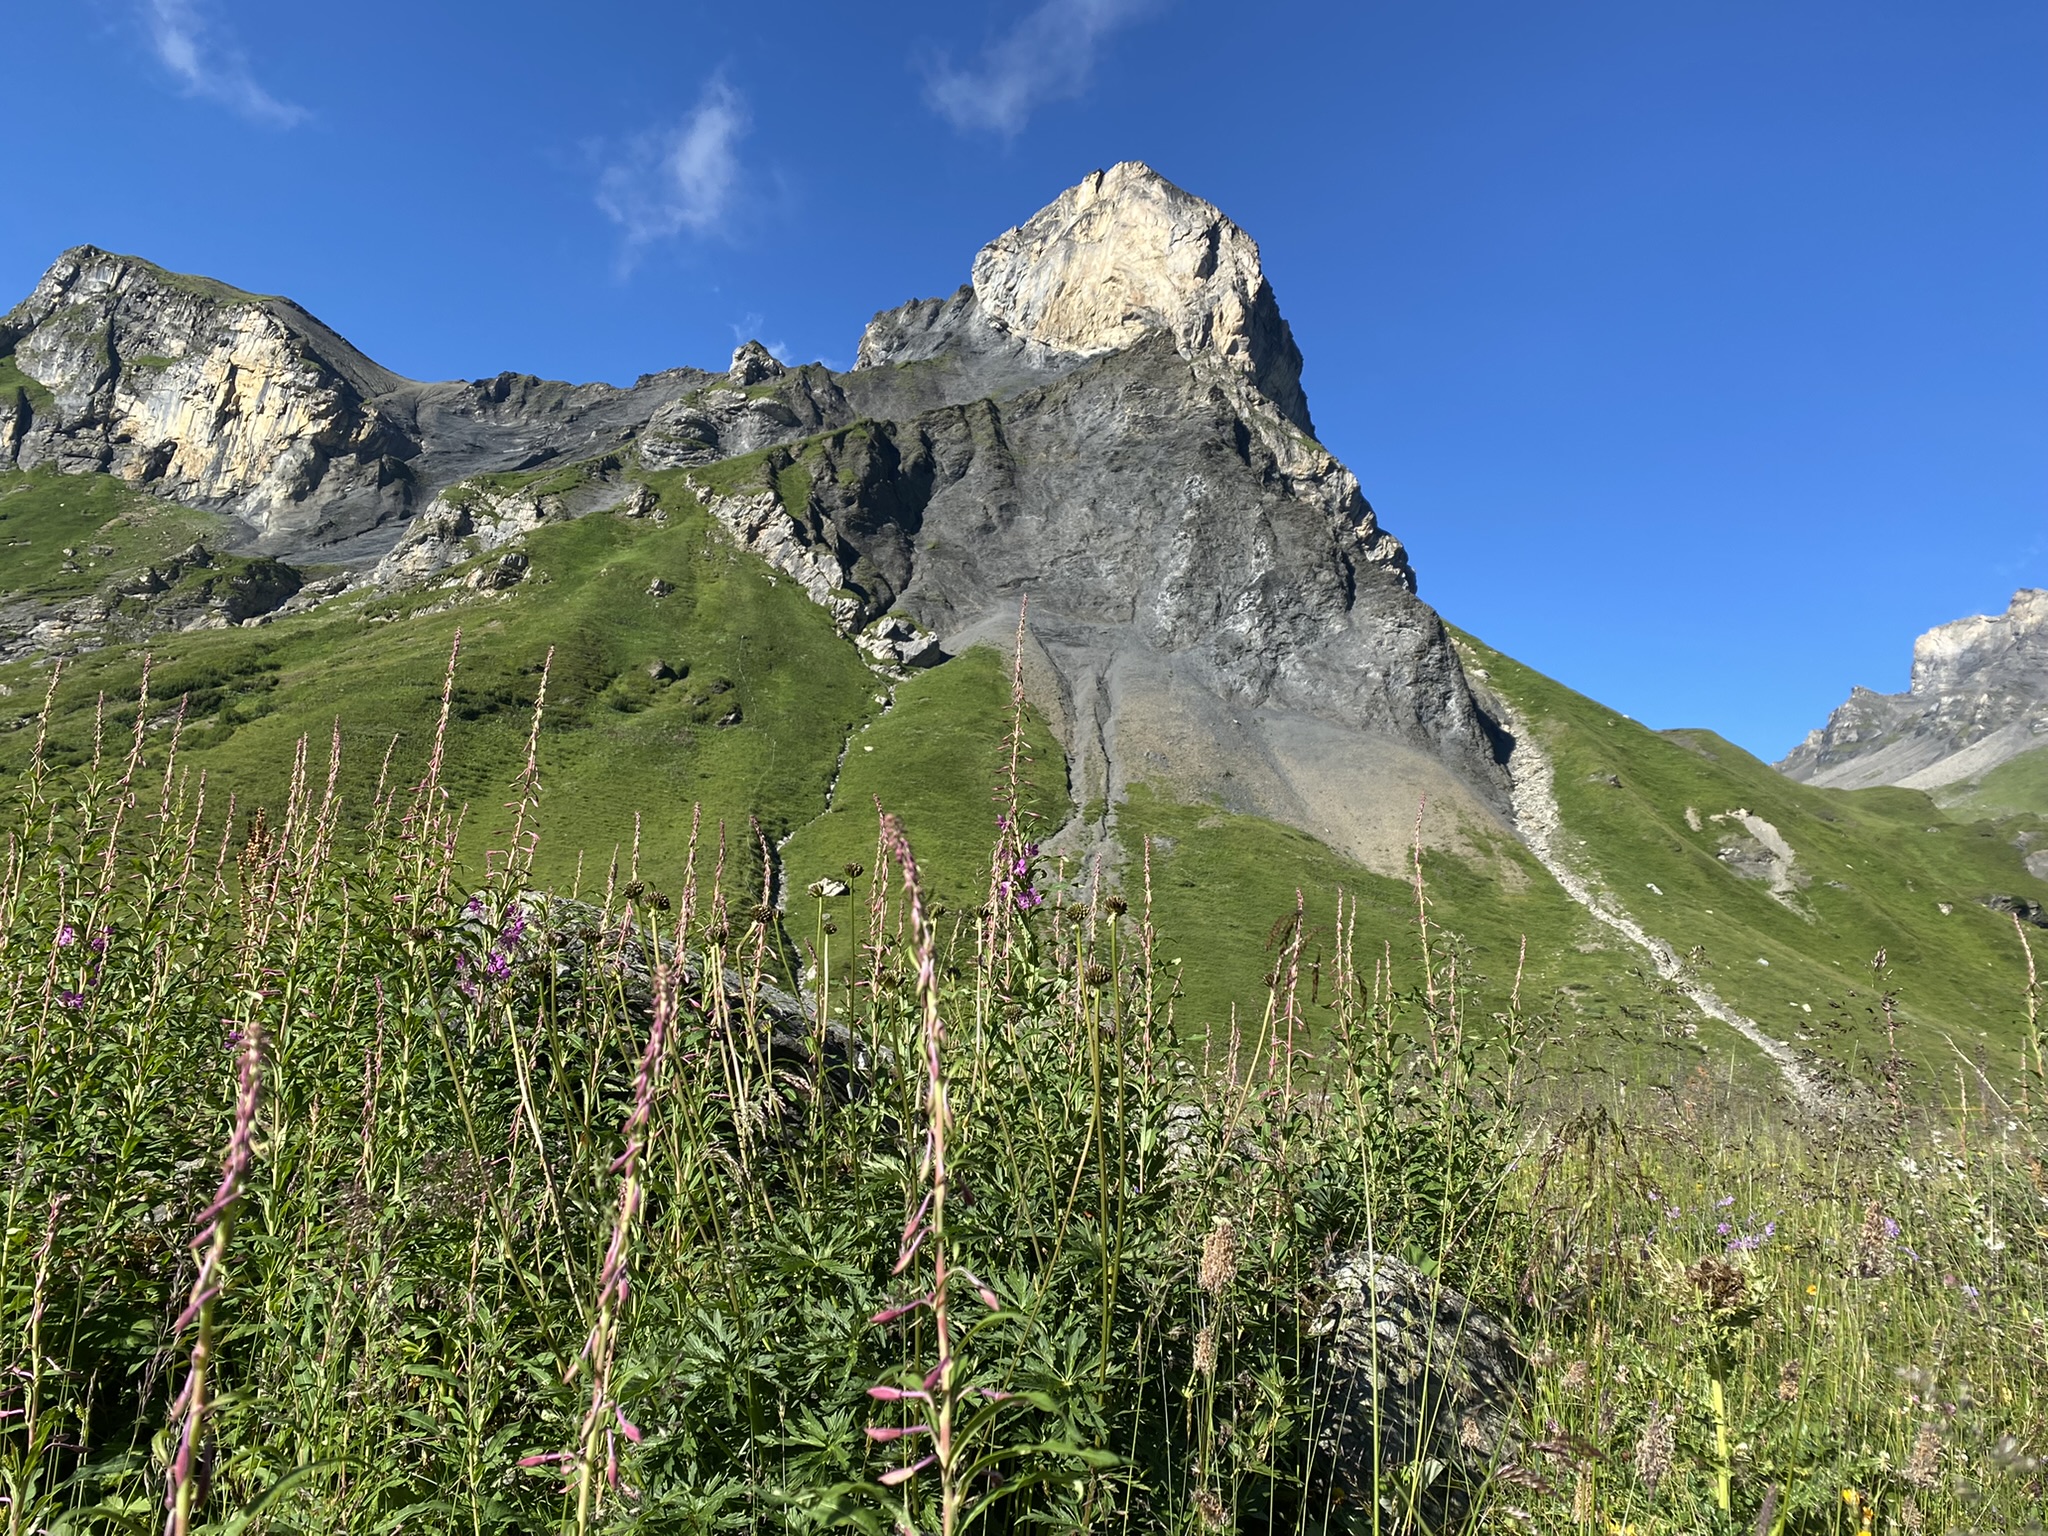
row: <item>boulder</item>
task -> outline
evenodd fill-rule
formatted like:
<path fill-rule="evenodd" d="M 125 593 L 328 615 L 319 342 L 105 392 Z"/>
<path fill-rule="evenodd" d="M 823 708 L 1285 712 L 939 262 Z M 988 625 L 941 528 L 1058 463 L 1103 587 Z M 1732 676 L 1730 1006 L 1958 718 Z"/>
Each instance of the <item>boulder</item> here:
<path fill-rule="evenodd" d="M 1513 1331 L 1458 1292 L 1398 1257 L 1361 1250 L 1337 1257 L 1323 1271 L 1328 1294 L 1311 1330 L 1318 1344 L 1316 1379 L 1324 1384 L 1317 1414 L 1318 1480 L 1321 1492 L 1341 1505 L 1364 1506 L 1377 1498 L 1387 1513 L 1414 1510 L 1435 1527 L 1464 1520 L 1494 1473 L 1510 1464 L 1518 1447 L 1517 1405 L 1530 1373 Z"/>

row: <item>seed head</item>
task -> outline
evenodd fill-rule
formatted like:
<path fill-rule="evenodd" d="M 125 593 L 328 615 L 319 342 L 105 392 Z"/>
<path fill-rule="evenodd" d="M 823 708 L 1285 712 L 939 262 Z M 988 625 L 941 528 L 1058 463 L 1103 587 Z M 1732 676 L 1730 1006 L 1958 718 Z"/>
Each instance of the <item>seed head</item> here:
<path fill-rule="evenodd" d="M 1193 1367 L 1198 1374 L 1206 1378 L 1213 1375 L 1217 1360 L 1217 1343 L 1215 1327 L 1211 1324 L 1201 1329 L 1197 1336 L 1193 1353 Z"/>
<path fill-rule="evenodd" d="M 1919 1488 L 1929 1488 L 1938 1481 L 1941 1446 L 1940 1432 L 1934 1423 L 1928 1422 L 1921 1426 L 1902 1475 L 1908 1482 Z"/>
<path fill-rule="evenodd" d="M 1118 917 L 1124 914 L 1128 909 L 1126 901 L 1120 896 L 1112 895 L 1106 898 L 1104 905 L 1110 916 Z"/>
<path fill-rule="evenodd" d="M 1653 1492 L 1672 1469 L 1675 1440 L 1675 1419 L 1662 1411 L 1660 1403 L 1653 1401 L 1634 1450 L 1634 1466 L 1639 1479 L 1647 1490 Z"/>
<path fill-rule="evenodd" d="M 1800 1394 L 1803 1363 L 1797 1359 L 1784 1362 L 1781 1366 L 1776 1394 L 1781 1402 L 1788 1403 L 1796 1401 Z"/>
<path fill-rule="evenodd" d="M 1228 1218 L 1218 1216 L 1204 1240 L 1197 1277 L 1198 1287 L 1208 1294 L 1218 1295 L 1228 1287 L 1237 1274 L 1237 1257 L 1234 1227 Z"/>
<path fill-rule="evenodd" d="M 1576 1395 L 1584 1391 L 1590 1383 L 1590 1367 L 1585 1359 L 1573 1359 L 1567 1367 L 1562 1379 L 1562 1387 L 1566 1393 Z"/>

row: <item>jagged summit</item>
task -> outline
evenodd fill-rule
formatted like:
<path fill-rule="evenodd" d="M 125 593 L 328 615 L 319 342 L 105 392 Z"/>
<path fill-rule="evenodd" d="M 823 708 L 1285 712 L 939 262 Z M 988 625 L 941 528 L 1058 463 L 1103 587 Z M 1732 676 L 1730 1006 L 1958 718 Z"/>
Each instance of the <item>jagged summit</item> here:
<path fill-rule="evenodd" d="M 1916 639 L 1909 691 L 1888 696 L 1861 687 L 1778 766 L 1791 777 L 1825 787 L 1858 788 L 1886 784 L 1931 790 L 1977 776 L 2024 752 L 2048 745 L 2048 590 L 2022 589 L 2003 614 L 1967 617 L 1932 629 Z"/>
<path fill-rule="evenodd" d="M 1024 223 L 997 237 L 974 258 L 971 287 L 974 304 L 990 327 L 1054 354 L 1091 357 L 1132 346 L 1150 333 L 1164 331 L 1188 361 L 1216 365 L 1253 387 L 1286 419 L 1312 437 L 1313 428 L 1300 385 L 1301 355 L 1263 274 L 1257 244 L 1215 206 L 1182 190 L 1141 162 L 1127 161 L 1091 174 Z M 887 315 L 864 337 L 859 360 L 868 365 L 897 359 Z"/>
<path fill-rule="evenodd" d="M 474 382 L 417 383 L 380 368 L 296 306 L 89 249 L 68 253 L 1 324 L 0 371 L 0 464 L 116 474 L 134 487 L 231 514 L 260 553 L 352 566 L 377 586 L 419 584 L 490 553 L 493 591 L 526 579 L 522 543 L 544 523 L 600 514 L 653 516 L 660 495 L 694 495 L 744 546 L 796 581 L 869 654 L 888 665 L 927 664 L 983 639 L 1006 640 L 1029 597 L 1033 691 L 1062 733 L 1079 802 L 1114 805 L 1137 783 L 1291 823 L 1372 864 L 1394 868 L 1426 794 L 1433 840 L 1458 840 L 1472 820 L 1499 825 L 1508 807 L 1499 731 L 1474 699 L 1443 625 L 1414 595 L 1414 572 L 1347 470 L 1314 439 L 1295 346 L 1249 236 L 1219 211 L 1134 161 L 1093 173 L 975 255 L 968 286 L 875 317 L 851 372 L 785 365 L 750 341 L 719 371 L 680 368 L 644 376 L 632 388 L 554 383 L 516 372 Z"/>

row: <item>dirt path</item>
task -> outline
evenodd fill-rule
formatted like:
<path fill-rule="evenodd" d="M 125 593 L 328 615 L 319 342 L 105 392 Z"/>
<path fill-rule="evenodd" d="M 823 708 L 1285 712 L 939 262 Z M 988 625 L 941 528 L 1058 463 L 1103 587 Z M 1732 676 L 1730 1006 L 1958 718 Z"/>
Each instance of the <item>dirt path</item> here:
<path fill-rule="evenodd" d="M 1827 1094 L 1798 1061 L 1791 1048 L 1724 1003 L 1715 992 L 1688 971 L 1671 945 L 1641 928 L 1565 851 L 1565 832 L 1555 796 L 1552 764 L 1525 721 L 1512 717 L 1506 722 L 1516 738 L 1511 760 L 1512 796 L 1517 828 L 1527 846 L 1569 896 L 1597 920 L 1649 955 L 1660 977 L 1673 984 L 1700 1012 L 1728 1026 L 1756 1046 L 1779 1072 L 1793 1098 L 1802 1108 L 1820 1112 L 1827 1108 Z"/>

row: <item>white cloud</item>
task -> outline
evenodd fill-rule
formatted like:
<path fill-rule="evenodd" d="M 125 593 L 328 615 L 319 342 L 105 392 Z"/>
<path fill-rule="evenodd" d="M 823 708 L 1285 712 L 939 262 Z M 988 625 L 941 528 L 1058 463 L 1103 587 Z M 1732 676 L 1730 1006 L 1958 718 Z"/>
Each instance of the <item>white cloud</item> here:
<path fill-rule="evenodd" d="M 142 0 L 141 13 L 153 50 L 161 64 L 183 84 L 187 94 L 216 102 L 250 121 L 280 128 L 290 128 L 308 117 L 305 109 L 275 97 L 256 82 L 230 30 L 203 14 L 198 0 Z"/>
<path fill-rule="evenodd" d="M 1009 32 L 986 47 L 977 66 L 957 69 L 942 57 L 928 75 L 927 102 L 958 128 L 991 130 L 1010 137 L 1021 131 L 1034 109 L 1044 102 L 1073 98 L 1086 88 L 1100 43 L 1111 32 L 1135 20 L 1152 6 L 1152 0 L 1044 0 Z"/>
<path fill-rule="evenodd" d="M 626 142 L 622 156 L 601 171 L 596 199 L 599 208 L 623 229 L 629 249 L 687 232 L 704 236 L 728 231 L 742 174 L 735 147 L 750 125 L 744 98 L 720 77 L 713 77 L 690 113 L 676 127 L 643 133 Z"/>

